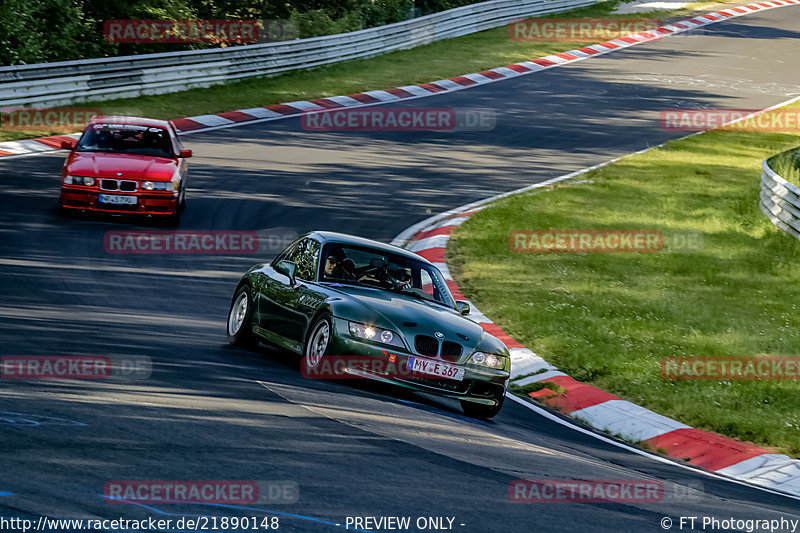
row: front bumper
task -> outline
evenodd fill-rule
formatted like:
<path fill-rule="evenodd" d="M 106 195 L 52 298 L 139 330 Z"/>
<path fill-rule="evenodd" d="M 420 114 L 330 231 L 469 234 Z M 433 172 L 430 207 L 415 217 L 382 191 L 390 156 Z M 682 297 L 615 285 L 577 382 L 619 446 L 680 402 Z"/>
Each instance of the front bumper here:
<path fill-rule="evenodd" d="M 147 216 L 170 215 L 176 214 L 178 207 L 178 197 L 172 192 L 156 192 L 150 191 L 146 192 L 126 193 L 113 192 L 109 193 L 103 191 L 78 188 L 62 187 L 60 198 L 61 207 L 68 210 L 126 215 L 143 215 Z M 126 196 L 132 196 L 137 198 L 136 204 L 130 205 L 107 204 L 99 201 L 99 194 L 110 194 Z"/>
<path fill-rule="evenodd" d="M 347 320 L 333 317 L 333 337 L 329 349 L 332 354 L 344 356 L 354 356 L 365 361 L 365 365 L 348 366 L 346 371 L 350 374 L 448 398 L 495 406 L 505 393 L 510 376 L 508 370 L 498 370 L 462 364 L 447 363 L 464 369 L 464 380 L 444 379 L 434 375 L 412 374 L 406 370 L 409 357 L 432 358 L 410 353 L 403 349 L 366 342 L 352 337 L 349 333 Z"/>

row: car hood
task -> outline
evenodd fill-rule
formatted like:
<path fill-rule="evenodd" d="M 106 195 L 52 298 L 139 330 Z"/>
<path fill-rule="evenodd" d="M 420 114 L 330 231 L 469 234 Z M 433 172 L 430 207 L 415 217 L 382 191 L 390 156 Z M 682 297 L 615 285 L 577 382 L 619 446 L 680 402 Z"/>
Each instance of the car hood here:
<path fill-rule="evenodd" d="M 136 155 L 91 152 L 73 152 L 67 162 L 67 173 L 74 175 L 102 178 L 131 179 L 146 179 L 152 181 L 170 181 L 177 170 L 177 162 L 171 159 Z"/>
<path fill-rule="evenodd" d="M 480 325 L 461 315 L 456 311 L 434 303 L 429 303 L 397 293 L 371 288 L 344 286 L 338 289 L 344 299 L 335 306 L 337 317 L 371 324 L 399 332 L 412 347 L 416 335 L 435 336 L 436 331 L 445 335 L 442 339 L 455 342 L 471 350 L 475 348 L 484 336 L 488 336 Z"/>

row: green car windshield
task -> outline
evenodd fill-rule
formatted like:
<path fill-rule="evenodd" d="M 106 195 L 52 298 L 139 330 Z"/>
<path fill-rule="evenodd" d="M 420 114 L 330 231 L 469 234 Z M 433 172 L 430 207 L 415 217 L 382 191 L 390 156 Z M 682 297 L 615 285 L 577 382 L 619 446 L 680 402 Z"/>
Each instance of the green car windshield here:
<path fill-rule="evenodd" d="M 438 269 L 426 263 L 400 255 L 388 253 L 379 250 L 336 243 L 327 243 L 321 256 L 320 281 L 367 286 L 405 294 L 418 299 L 433 302 L 451 308 L 454 304 L 444 279 Z"/>

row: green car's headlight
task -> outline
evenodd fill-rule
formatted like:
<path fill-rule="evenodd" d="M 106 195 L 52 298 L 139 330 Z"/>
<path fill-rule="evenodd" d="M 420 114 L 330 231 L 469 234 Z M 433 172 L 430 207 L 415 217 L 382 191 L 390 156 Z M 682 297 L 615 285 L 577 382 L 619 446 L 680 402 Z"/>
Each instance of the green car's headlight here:
<path fill-rule="evenodd" d="M 502 369 L 505 365 L 505 357 L 500 356 L 493 354 L 489 354 L 482 352 L 476 352 L 470 357 L 470 362 L 475 365 L 482 366 L 494 369 Z"/>
<path fill-rule="evenodd" d="M 370 325 L 348 321 L 349 329 L 350 334 L 355 337 L 379 343 L 404 348 L 401 338 L 396 333 Z"/>

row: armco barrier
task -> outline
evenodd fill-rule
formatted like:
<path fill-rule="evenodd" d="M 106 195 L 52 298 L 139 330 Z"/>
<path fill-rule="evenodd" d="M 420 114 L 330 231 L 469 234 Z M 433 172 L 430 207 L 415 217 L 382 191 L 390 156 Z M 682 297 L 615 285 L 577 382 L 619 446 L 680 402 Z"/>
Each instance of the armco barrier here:
<path fill-rule="evenodd" d="M 762 164 L 763 171 L 761 177 L 761 188 L 759 206 L 772 223 L 782 230 L 800 240 L 800 188 L 788 182 L 772 170 L 765 160 Z"/>
<path fill-rule="evenodd" d="M 397 23 L 348 33 L 290 41 L 212 49 L 27 65 L 0 67 L 0 107 L 63 105 L 80 101 L 93 101 L 181 91 L 254 76 L 269 76 L 296 69 L 316 67 L 347 60 L 373 56 L 400 49 L 406 49 L 507 24 L 515 18 L 553 13 L 594 4 L 596 0 L 491 0 Z"/>

